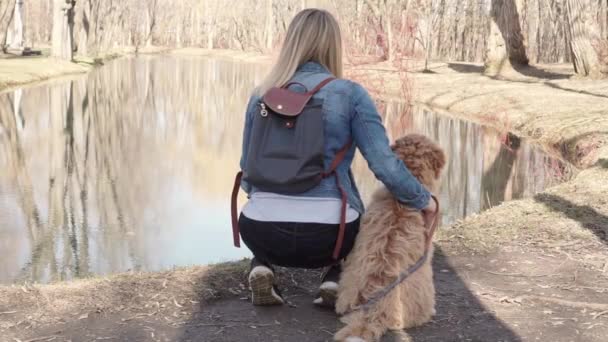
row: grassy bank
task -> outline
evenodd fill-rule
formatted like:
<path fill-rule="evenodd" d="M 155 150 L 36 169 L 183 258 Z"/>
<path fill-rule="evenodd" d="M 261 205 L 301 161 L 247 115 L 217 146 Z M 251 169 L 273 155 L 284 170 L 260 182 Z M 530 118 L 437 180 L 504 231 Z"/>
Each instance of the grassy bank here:
<path fill-rule="evenodd" d="M 15 87 L 32 83 L 42 81 L 61 76 L 84 73 L 91 69 L 91 65 L 73 63 L 46 57 L 19 57 L 17 58 L 6 58 L 0 59 L 0 91 Z"/>
<path fill-rule="evenodd" d="M 75 56 L 73 62 L 66 61 L 54 58 L 48 56 L 48 49 L 43 49 L 42 56 L 29 56 L 25 57 L 12 55 L 0 55 L 0 91 L 4 91 L 16 87 L 30 85 L 38 82 L 60 77 L 84 73 L 90 71 L 93 67 L 113 59 L 135 54 L 136 52 L 134 48 L 125 48 L 105 52 L 95 57 Z M 169 49 L 158 47 L 141 48 L 137 53 L 143 54 L 157 54 L 169 51 Z"/>

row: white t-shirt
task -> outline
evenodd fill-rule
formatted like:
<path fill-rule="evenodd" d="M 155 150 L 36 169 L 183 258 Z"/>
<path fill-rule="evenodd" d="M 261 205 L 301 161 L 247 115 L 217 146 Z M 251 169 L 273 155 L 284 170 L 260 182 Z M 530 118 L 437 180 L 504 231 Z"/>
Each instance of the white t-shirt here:
<path fill-rule="evenodd" d="M 287 222 L 310 223 L 333 224 L 340 224 L 340 219 L 341 199 L 331 198 L 303 197 L 291 196 L 265 192 L 254 192 L 250 199 L 245 205 L 242 212 L 247 218 L 258 221 L 269 222 Z M 359 213 L 347 204 L 346 215 L 346 223 L 354 222 L 359 216 Z"/>

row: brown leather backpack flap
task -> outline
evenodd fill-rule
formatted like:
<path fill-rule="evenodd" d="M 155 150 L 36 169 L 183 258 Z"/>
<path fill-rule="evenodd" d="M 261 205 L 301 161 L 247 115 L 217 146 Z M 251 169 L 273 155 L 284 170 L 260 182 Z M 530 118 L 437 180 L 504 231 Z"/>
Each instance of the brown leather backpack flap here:
<path fill-rule="evenodd" d="M 264 103 L 273 111 L 279 114 L 290 116 L 296 116 L 301 113 L 313 94 L 311 93 L 298 93 L 282 88 L 274 87 L 267 91 L 263 98 Z"/>

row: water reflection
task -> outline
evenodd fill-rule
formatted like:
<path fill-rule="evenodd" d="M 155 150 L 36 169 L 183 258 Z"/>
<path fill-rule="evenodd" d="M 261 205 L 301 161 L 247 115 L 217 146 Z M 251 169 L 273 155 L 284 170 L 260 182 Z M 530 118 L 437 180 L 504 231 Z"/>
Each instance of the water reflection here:
<path fill-rule="evenodd" d="M 256 66 L 208 59 L 160 57 L 118 59 L 84 77 L 0 95 L 0 283 L 21 280 L 49 281 L 129 270 L 155 270 L 180 265 L 214 262 L 246 256 L 249 252 L 232 248 L 229 229 L 228 198 L 240 151 L 243 111 L 250 91 L 263 74 Z M 450 157 L 442 194 L 444 203 L 449 203 L 444 218 L 448 222 L 497 204 L 504 200 L 529 195 L 554 182 L 556 178 L 550 171 L 566 172 L 562 165 L 522 142 L 505 141 L 499 133 L 479 126 L 416 109 L 408 112 L 401 104 L 385 103 L 381 106 L 391 136 L 396 137 L 410 131 L 417 131 L 432 136 L 445 148 Z M 377 183 L 359 158 L 352 168 L 367 199 Z"/>

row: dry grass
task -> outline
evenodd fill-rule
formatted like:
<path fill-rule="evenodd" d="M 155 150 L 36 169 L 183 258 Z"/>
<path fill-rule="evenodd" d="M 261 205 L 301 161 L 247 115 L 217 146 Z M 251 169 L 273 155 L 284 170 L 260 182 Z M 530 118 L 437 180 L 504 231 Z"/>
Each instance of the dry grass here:
<path fill-rule="evenodd" d="M 568 258 L 575 259 L 603 271 L 608 264 L 608 201 L 606 197 L 608 190 L 608 169 L 599 165 L 581 172 L 572 180 L 551 188 L 529 199 L 506 202 L 478 215 L 473 215 L 447 229 L 442 230 L 438 236 L 438 241 L 446 248 L 462 249 L 475 252 L 486 252 L 493 251 L 505 246 L 516 246 L 521 249 L 532 248 L 551 249 L 555 247 L 570 247 Z"/>
<path fill-rule="evenodd" d="M 267 66 L 272 60 L 274 56 L 264 55 L 254 52 L 249 52 L 217 49 L 189 48 L 182 48 L 180 49 L 176 49 L 169 51 L 170 54 L 178 56 L 195 56 L 228 59 L 240 62 L 259 63 Z"/>
<path fill-rule="evenodd" d="M 8 88 L 31 83 L 41 81 L 60 76 L 87 72 L 91 68 L 88 66 L 69 62 L 45 57 L 30 57 L 26 58 L 18 58 L 0 59 L 0 90 L 4 90 Z"/>
<path fill-rule="evenodd" d="M 123 313 L 130 316 L 145 315 L 169 316 L 178 313 L 189 314 L 210 301 L 237 294 L 246 289 L 243 283 L 248 266 L 248 261 L 242 261 L 206 266 L 179 268 L 170 271 L 143 273 L 130 273 L 44 285 L 34 285 L 30 284 L 7 286 L 0 286 L 0 331 L 17 326 L 27 325 L 33 328 L 41 325 L 54 323 L 60 320 L 79 319 L 91 313 L 118 314 Z"/>

